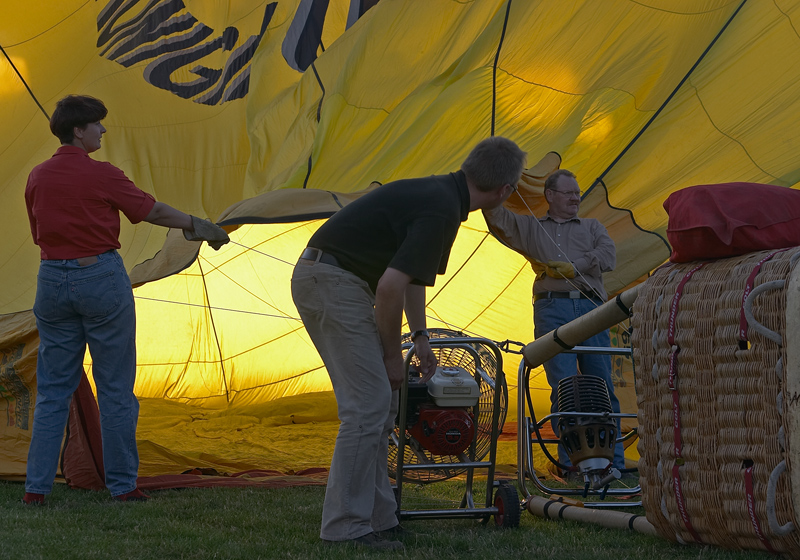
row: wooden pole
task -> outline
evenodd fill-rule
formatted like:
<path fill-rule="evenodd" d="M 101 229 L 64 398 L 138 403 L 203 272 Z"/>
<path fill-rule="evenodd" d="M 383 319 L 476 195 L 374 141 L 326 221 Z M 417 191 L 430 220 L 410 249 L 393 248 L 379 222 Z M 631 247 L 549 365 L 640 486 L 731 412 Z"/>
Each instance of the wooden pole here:
<path fill-rule="evenodd" d="M 538 366 L 567 349 L 556 341 L 559 340 L 567 346 L 577 346 L 583 341 L 599 333 L 628 318 L 629 314 L 622 307 L 629 309 L 637 297 L 641 283 L 584 315 L 533 341 L 525 346 L 523 353 L 527 365 L 533 368 Z"/>
<path fill-rule="evenodd" d="M 644 516 L 606 509 L 596 509 L 580 507 L 537 496 L 530 496 L 527 501 L 526 506 L 531 514 L 549 519 L 565 519 L 596 524 L 608 528 L 633 530 L 643 534 L 659 536 L 654 527 Z"/>

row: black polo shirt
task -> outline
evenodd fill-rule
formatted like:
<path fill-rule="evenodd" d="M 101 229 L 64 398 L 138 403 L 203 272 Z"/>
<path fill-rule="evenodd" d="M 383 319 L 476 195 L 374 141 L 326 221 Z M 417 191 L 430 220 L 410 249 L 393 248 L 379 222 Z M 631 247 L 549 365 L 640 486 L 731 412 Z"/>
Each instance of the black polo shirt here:
<path fill-rule="evenodd" d="M 470 199 L 464 173 L 459 171 L 445 175 L 395 181 L 384 185 L 357 199 L 333 215 L 312 237 L 308 245 L 334 255 L 342 267 L 366 281 L 374 292 L 381 277 L 387 268 L 394 268 L 411 276 L 415 284 L 433 286 L 437 275 L 445 272 L 451 248 L 461 222 L 468 218 Z"/>

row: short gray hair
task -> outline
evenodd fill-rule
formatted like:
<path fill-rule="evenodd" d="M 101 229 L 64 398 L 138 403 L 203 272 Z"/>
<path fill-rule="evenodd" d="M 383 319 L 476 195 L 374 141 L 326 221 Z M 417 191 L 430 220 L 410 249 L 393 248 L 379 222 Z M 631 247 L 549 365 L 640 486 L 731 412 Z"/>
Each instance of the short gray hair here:
<path fill-rule="evenodd" d="M 470 182 L 479 190 L 485 192 L 493 191 L 507 184 L 516 186 L 520 179 L 525 165 L 526 153 L 519 148 L 516 143 L 504 137 L 494 136 L 479 142 L 472 150 L 461 167 Z"/>
<path fill-rule="evenodd" d="M 557 190 L 557 185 L 558 179 L 562 176 L 567 176 L 576 179 L 576 177 L 574 173 L 566 169 L 558 169 L 546 178 L 544 185 L 544 190 Z"/>

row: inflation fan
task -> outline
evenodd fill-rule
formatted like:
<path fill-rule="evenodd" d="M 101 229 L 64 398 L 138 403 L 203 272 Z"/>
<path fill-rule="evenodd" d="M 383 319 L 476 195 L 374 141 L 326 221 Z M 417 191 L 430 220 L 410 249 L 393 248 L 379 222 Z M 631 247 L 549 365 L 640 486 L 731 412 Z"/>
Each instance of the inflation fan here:
<path fill-rule="evenodd" d="M 394 432 L 390 436 L 388 467 L 390 476 L 395 480 L 399 518 L 419 518 L 472 517 L 486 520 L 493 515 L 498 526 L 511 527 L 519 525 L 520 503 L 515 486 L 503 482 L 498 484 L 494 481 L 498 438 L 506 417 L 508 406 L 508 391 L 502 367 L 502 356 L 496 345 L 487 339 L 466 337 L 462 332 L 444 329 L 430 329 L 430 343 L 438 362 L 437 371 L 427 383 L 423 383 L 416 367 L 418 363 L 409 334 L 403 337 L 403 346 L 406 351 L 406 379 L 400 393 L 400 408 Z M 466 473 L 466 487 L 460 507 L 447 509 L 403 510 L 403 483 L 425 484 L 447 480 Z M 477 470 L 487 478 L 485 507 L 475 507 L 472 491 L 473 476 Z"/>

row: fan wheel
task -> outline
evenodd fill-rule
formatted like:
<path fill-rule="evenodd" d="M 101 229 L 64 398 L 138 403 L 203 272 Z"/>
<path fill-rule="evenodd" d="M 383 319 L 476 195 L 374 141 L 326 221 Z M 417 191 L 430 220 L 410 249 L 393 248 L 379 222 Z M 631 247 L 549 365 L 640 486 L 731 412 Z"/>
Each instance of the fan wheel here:
<path fill-rule="evenodd" d="M 505 482 L 501 482 L 497 489 L 494 498 L 494 506 L 498 511 L 494 516 L 495 526 L 503 528 L 515 528 L 519 526 L 521 514 L 521 508 L 518 493 L 514 486 Z"/>

